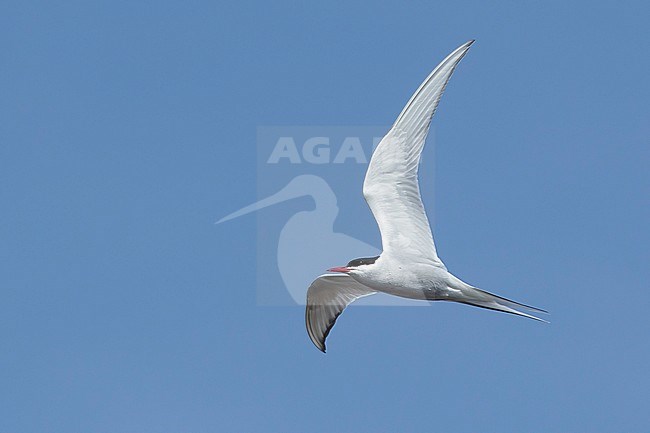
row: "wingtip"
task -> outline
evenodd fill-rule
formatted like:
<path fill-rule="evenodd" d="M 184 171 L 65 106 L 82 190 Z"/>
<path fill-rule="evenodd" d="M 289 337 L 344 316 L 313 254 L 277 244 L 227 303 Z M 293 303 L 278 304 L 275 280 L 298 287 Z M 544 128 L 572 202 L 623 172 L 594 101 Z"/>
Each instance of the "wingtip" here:
<path fill-rule="evenodd" d="M 314 345 L 320 352 L 325 353 L 326 353 L 326 347 L 324 343 L 325 342 L 316 341 L 312 339 L 312 341 L 314 344 Z"/>

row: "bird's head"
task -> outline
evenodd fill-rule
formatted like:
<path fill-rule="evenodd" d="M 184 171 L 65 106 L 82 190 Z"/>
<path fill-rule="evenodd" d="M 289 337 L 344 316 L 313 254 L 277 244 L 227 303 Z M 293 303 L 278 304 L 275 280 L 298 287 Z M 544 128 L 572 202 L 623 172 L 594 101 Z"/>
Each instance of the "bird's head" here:
<path fill-rule="evenodd" d="M 371 266 L 380 257 L 378 256 L 374 257 L 366 258 L 360 258 L 352 260 L 345 266 L 340 267 L 336 267 L 328 269 L 328 272 L 337 272 L 356 275 L 361 274 Z"/>

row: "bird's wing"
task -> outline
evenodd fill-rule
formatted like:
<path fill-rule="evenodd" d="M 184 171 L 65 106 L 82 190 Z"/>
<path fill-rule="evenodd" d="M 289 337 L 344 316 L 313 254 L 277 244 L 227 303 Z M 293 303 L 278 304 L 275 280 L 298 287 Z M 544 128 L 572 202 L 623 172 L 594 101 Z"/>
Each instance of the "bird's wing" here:
<path fill-rule="evenodd" d="M 429 223 L 421 200 L 418 182 L 418 166 L 431 120 L 448 81 L 457 65 L 466 53 L 473 42 L 469 41 L 458 48 L 439 64 L 420 86 L 407 104 L 391 129 L 379 144 L 372 156 L 364 182 L 363 191 L 366 200 L 379 226 L 384 253 L 406 255 L 420 261 L 429 262 L 439 266 L 444 266 L 437 255 Z"/>
<path fill-rule="evenodd" d="M 306 313 L 305 317 L 307 330 L 310 338 L 316 347 L 324 353 L 326 349 L 325 341 L 337 318 L 349 304 L 359 298 L 375 294 L 376 292 L 345 274 L 325 275 L 318 277 L 308 289 L 307 296 Z"/>

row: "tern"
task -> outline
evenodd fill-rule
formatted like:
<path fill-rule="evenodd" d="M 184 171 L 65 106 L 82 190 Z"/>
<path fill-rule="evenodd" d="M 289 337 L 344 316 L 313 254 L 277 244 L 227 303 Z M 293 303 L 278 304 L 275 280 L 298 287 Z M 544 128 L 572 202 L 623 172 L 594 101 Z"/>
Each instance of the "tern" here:
<path fill-rule="evenodd" d="M 547 311 L 507 299 L 470 285 L 450 273 L 437 254 L 432 234 L 419 191 L 418 172 L 420 159 L 432 118 L 451 75 L 475 40 L 471 40 L 456 49 L 437 66 L 414 93 L 393 125 L 373 152 L 363 185 L 363 195 L 377 222 L 381 235 L 382 251 L 379 256 L 351 260 L 347 265 L 328 269 L 332 274 L 321 275 L 308 287 L 306 305 L 306 327 L 310 339 L 319 350 L 326 352 L 325 341 L 339 315 L 355 300 L 381 292 L 405 298 L 429 301 L 451 301 L 513 314 L 544 322 L 546 321 L 521 310 L 547 313 Z"/>

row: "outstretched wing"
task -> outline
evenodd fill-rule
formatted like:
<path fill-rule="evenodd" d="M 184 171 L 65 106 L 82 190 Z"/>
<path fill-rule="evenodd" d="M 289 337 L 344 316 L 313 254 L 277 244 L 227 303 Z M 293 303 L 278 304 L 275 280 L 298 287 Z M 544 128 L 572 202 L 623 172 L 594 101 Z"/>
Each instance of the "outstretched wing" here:
<path fill-rule="evenodd" d="M 325 353 L 325 341 L 337 318 L 349 304 L 359 298 L 375 294 L 376 292 L 345 274 L 337 274 L 331 275 L 327 274 L 319 277 L 309 287 L 307 294 L 306 315 L 305 315 L 307 331 L 311 340 L 318 349 Z"/>
<path fill-rule="evenodd" d="M 429 223 L 421 200 L 418 181 L 418 168 L 420 157 L 429 129 L 430 123 L 447 83 L 456 67 L 474 41 L 472 40 L 458 48 L 439 64 L 421 85 L 411 98 L 391 129 L 379 144 L 372 156 L 365 179 L 363 189 L 364 196 L 379 226 L 384 253 L 410 256 L 413 260 L 444 266 L 437 255 Z"/>

